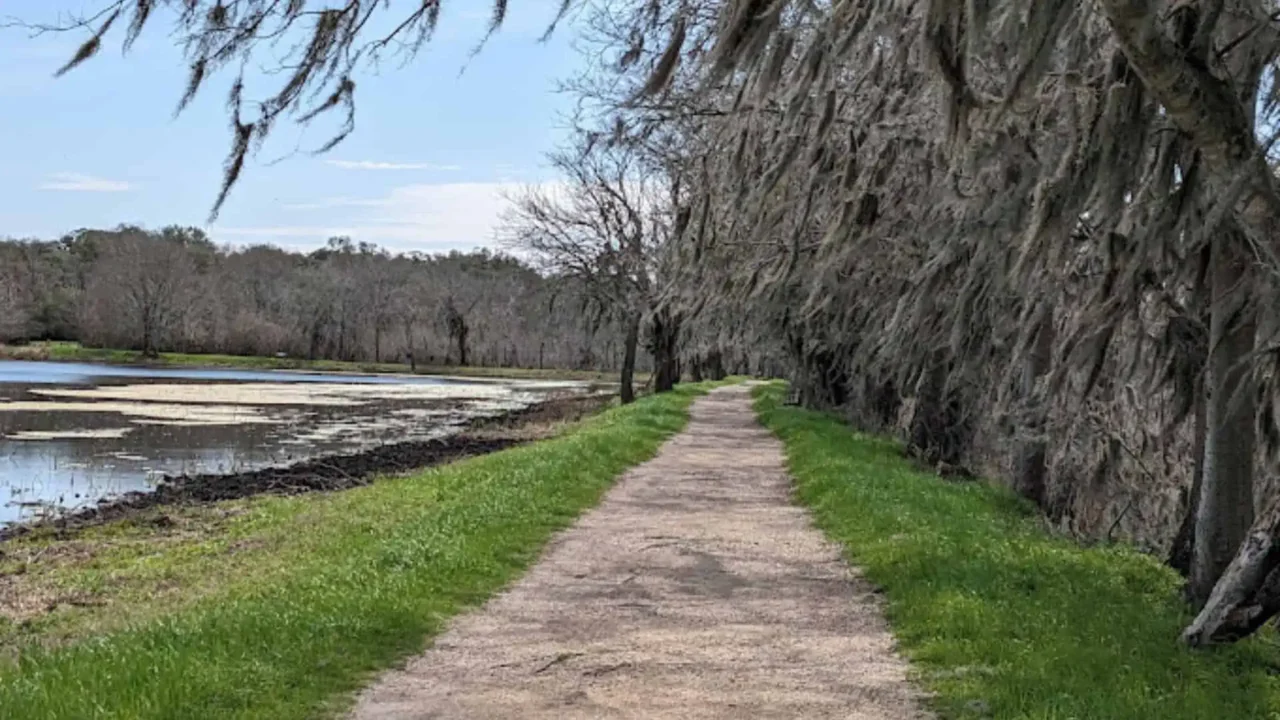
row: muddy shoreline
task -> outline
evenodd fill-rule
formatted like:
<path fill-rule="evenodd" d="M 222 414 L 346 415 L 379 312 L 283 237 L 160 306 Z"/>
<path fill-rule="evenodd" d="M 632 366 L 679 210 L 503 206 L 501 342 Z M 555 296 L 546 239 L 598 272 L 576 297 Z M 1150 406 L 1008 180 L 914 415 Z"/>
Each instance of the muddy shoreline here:
<path fill-rule="evenodd" d="M 439 439 L 391 443 L 355 453 L 326 455 L 283 466 L 229 474 L 197 474 L 165 477 L 152 492 L 130 492 L 95 505 L 50 518 L 0 527 L 0 543 L 37 532 L 65 536 L 87 528 L 127 518 L 159 506 L 210 503 L 264 494 L 291 495 L 322 491 L 337 491 L 365 485 L 378 476 L 402 473 L 487 454 L 541 439 L 554 433 L 555 425 L 580 419 L 606 407 L 614 397 L 608 394 L 592 394 L 584 396 L 555 397 L 496 417 L 476 419 L 458 433 Z"/>

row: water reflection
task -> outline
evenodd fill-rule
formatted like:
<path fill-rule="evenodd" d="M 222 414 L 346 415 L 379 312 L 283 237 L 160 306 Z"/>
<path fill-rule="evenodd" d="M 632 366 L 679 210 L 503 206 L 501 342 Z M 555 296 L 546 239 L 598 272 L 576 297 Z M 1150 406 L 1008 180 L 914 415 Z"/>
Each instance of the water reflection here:
<path fill-rule="evenodd" d="M 176 368 L 155 368 L 35 361 L 0 360 L 0 384 L 86 384 L 98 379 L 118 378 L 133 379 L 168 379 L 246 382 L 260 381 L 281 382 L 333 382 L 375 384 L 451 384 L 472 382 L 461 379 L 419 376 L 342 374 L 281 370 L 255 370 Z"/>

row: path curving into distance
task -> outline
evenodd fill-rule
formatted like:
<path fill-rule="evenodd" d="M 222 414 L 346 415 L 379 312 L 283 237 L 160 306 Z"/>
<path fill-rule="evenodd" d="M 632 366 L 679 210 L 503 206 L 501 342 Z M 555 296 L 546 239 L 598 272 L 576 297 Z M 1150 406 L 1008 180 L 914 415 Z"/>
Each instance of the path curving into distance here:
<path fill-rule="evenodd" d="M 791 503 L 781 443 L 756 422 L 746 386 L 717 389 L 694 402 L 688 427 L 667 443 L 654 459 L 627 472 L 596 507 L 551 542 L 540 561 L 520 580 L 482 607 L 455 619 L 428 651 L 381 678 L 360 695 L 352 716 L 359 720 L 423 718 L 680 718 L 841 718 L 851 720 L 903 720 L 927 718 L 919 692 L 907 682 L 907 663 L 893 653 L 893 641 L 870 586 L 842 561 L 838 548 L 812 526 L 805 511 Z"/>

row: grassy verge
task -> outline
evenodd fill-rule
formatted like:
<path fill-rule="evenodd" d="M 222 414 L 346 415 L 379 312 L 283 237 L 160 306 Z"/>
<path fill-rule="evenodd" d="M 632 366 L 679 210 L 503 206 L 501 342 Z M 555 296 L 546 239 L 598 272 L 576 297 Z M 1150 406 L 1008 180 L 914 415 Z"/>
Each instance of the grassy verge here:
<path fill-rule="evenodd" d="M 357 373 L 410 373 L 410 366 L 402 363 L 385 363 L 357 362 L 211 354 L 161 353 L 159 358 L 145 361 L 147 365 L 276 370 L 300 370 Z M 138 351 L 100 348 L 86 348 L 75 342 L 38 342 L 20 346 L 0 346 L 0 359 L 45 360 L 68 362 L 98 362 L 114 364 L 142 364 L 143 359 Z M 483 378 L 488 377 L 501 378 L 560 380 L 584 380 L 602 382 L 616 382 L 616 373 L 578 370 L 463 366 L 436 366 L 418 365 L 416 374 Z M 643 383 L 648 374 L 637 374 L 637 382 Z"/>
<path fill-rule="evenodd" d="M 338 712 L 370 674 L 420 649 L 451 615 L 486 598 L 524 570 L 552 534 L 594 503 L 622 470 L 650 457 L 687 419 L 687 405 L 701 388 L 690 387 L 604 412 L 551 440 L 340 493 L 283 498 L 262 498 L 182 511 L 212 513 L 214 517 L 183 515 L 161 524 L 166 541 L 156 542 L 156 524 L 140 520 L 94 530 L 85 540 L 114 539 L 92 560 L 54 570 L 50 585 L 65 593 L 105 591 L 114 601 L 105 608 L 70 605 L 70 621 L 27 628 L 11 637 L 18 659 L 0 667 L 0 715 L 18 718 L 310 718 Z M 1 549 L 12 562 L 37 552 L 53 539 L 27 538 Z M 224 525 L 214 536 L 183 530 L 202 521 Z"/>
<path fill-rule="evenodd" d="M 1032 718 L 1038 720 L 1160 720 L 1280 718 L 1280 649 L 1273 635 L 1205 653 L 1186 650 L 1175 639 L 1189 617 L 1177 594 L 1178 577 L 1153 558 L 1123 547 L 1085 549 L 1042 532 L 1030 510 L 1010 493 L 979 483 L 950 483 L 912 469 L 891 442 L 854 433 L 836 419 L 781 404 L 783 389 L 773 384 L 757 390 L 757 409 L 764 423 L 784 441 L 799 500 L 813 511 L 817 523 L 885 593 L 890 623 L 942 716 L 948 718 Z"/>

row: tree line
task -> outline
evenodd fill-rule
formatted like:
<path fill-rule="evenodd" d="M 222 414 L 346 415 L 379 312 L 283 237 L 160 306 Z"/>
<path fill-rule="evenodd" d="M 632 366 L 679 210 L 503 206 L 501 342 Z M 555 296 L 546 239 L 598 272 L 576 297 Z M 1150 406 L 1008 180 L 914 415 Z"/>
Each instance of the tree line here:
<path fill-rule="evenodd" d="M 55 241 L 0 241 L 0 342 L 40 339 L 73 340 L 89 346 L 134 349 L 150 356 L 162 351 L 268 356 L 433 365 L 472 365 L 616 370 L 620 366 L 622 346 L 618 325 L 572 279 L 548 277 L 511 256 L 484 250 L 443 254 L 393 254 L 375 246 L 338 236 L 313 252 L 290 252 L 267 244 L 237 249 L 216 246 L 201 229 L 176 226 L 153 230 L 126 225 L 112 230 L 79 230 Z"/>
<path fill-rule="evenodd" d="M 572 138 L 552 156 L 568 188 L 515 197 L 508 238 L 598 299 L 630 348 L 639 317 L 660 374 L 725 356 L 752 370 L 787 374 L 797 402 L 842 413 L 860 429 L 897 433 L 914 457 L 956 477 L 969 468 L 1005 480 L 1052 524 L 1087 541 L 1129 539 L 1161 554 L 1187 578 L 1187 598 L 1199 614 L 1182 636 L 1190 645 L 1227 641 L 1251 634 L 1280 611 L 1280 502 L 1273 479 L 1280 442 L 1280 324 L 1277 320 L 1280 208 L 1275 142 L 1280 135 L 1280 17 L 1272 0 L 989 0 L 974 2 L 871 0 L 568 0 L 553 21 L 577 12 L 585 71 L 564 83 L 578 101 Z M 247 154 L 286 115 L 305 123 L 330 110 L 347 113 L 334 143 L 353 130 L 356 76 L 390 46 L 413 54 L 436 25 L 438 2 L 398 18 L 401 37 L 365 37 L 360 31 L 373 14 L 401 12 L 379 3 L 236 3 L 234 13 L 213 0 L 191 0 L 173 17 L 191 63 L 190 97 L 232 56 L 273 60 L 256 40 L 266 30 L 299 38 L 296 54 L 278 61 L 283 83 L 255 117 L 232 94 L 233 142 L 219 204 L 226 200 Z M 119 0 L 108 7 L 131 14 L 125 45 L 149 22 L 151 1 Z M 67 67 L 92 57 L 112 22 L 87 23 L 91 37 Z M 508 3 L 495 2 L 495 29 Z"/>

